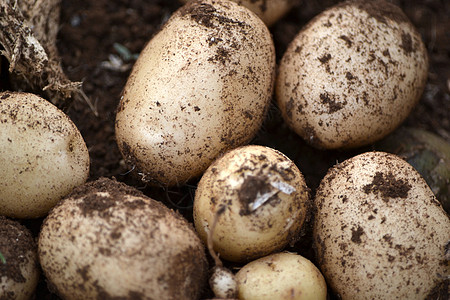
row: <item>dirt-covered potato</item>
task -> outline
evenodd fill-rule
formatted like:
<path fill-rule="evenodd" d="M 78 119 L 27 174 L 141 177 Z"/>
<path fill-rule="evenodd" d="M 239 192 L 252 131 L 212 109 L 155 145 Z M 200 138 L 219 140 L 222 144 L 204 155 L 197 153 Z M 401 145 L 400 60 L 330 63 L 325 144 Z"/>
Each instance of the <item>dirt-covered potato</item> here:
<path fill-rule="evenodd" d="M 236 279 L 238 286 L 238 298 L 244 300 L 282 300 L 286 299 L 299 300 L 323 300 L 327 299 L 327 286 L 324 278 L 319 270 L 312 262 L 300 255 L 293 253 L 284 252 L 266 256 L 258 259 L 247 264 L 237 272 Z"/>
<path fill-rule="evenodd" d="M 47 279 L 58 295 L 65 299 L 198 299 L 201 291 L 206 282 L 207 263 L 203 246 L 194 229 L 183 217 L 156 201 L 145 196 L 138 191 L 122 183 L 102 178 L 98 180 L 79 187 L 52 210 L 44 221 L 39 237 L 39 256 L 42 267 Z"/>
<path fill-rule="evenodd" d="M 61 198 L 70 193 L 73 188 L 85 182 L 89 174 L 89 154 L 85 143 L 80 133 L 72 121 L 64 113 L 51 103 L 33 94 L 16 92 L 1 92 L 0 97 L 0 178 L 0 214 L 16 218 L 34 218 L 44 216 Z"/>
<path fill-rule="evenodd" d="M 140 55 L 125 86 L 116 116 L 116 135 L 119 148 L 131 168 L 137 172 L 145 182 L 174 185 L 200 175 L 216 157 L 228 150 L 249 142 L 261 125 L 269 105 L 273 86 L 275 63 L 274 45 L 266 25 L 248 9 L 228 0 L 191 1 L 175 12 L 158 34 L 152 38 Z"/>
<path fill-rule="evenodd" d="M 39 273 L 37 247 L 31 234 L 27 228 L 16 221 L 10 220 L 0 215 L 0 299 L 9 299 L 22 300 L 33 299 L 34 292 L 38 283 Z"/>
<path fill-rule="evenodd" d="M 246 7 L 252 11 L 262 19 L 267 26 L 271 26 L 284 16 L 293 6 L 300 2 L 299 0 L 232 0 L 235 2 Z M 192 0 L 181 0 L 181 2 L 186 3 Z"/>
<path fill-rule="evenodd" d="M 408 115 L 420 98 L 426 83 L 428 66 L 427 52 L 420 35 L 407 18 L 400 8 L 388 2 L 378 1 L 357 0 L 343 2 L 324 11 L 303 28 L 290 44 L 280 63 L 276 87 L 276 98 L 284 119 L 291 128 L 313 146 L 330 149 L 355 147 L 365 145 L 380 139 L 395 129 Z"/>
<path fill-rule="evenodd" d="M 221 258 L 231 261 L 242 262 L 261 257 L 283 248 L 290 242 L 297 240 L 304 221 L 309 214 L 309 191 L 304 180 L 303 176 L 295 164 L 279 151 L 263 146 L 250 145 L 231 150 L 212 164 L 204 173 L 198 185 L 194 201 L 194 221 L 196 229 L 203 241 L 207 241 L 208 233 L 217 217 L 212 236 L 214 250 L 218 252 Z"/>
<path fill-rule="evenodd" d="M 315 200 L 316 211 L 314 229 L 314 242 L 317 252 L 318 265 L 333 290 L 344 299 L 424 299 L 431 294 L 439 293 L 438 288 L 447 289 L 448 285 L 442 284 L 450 270 L 446 255 L 450 238 L 450 222 L 449 218 L 425 181 L 413 167 L 396 155 L 380 152 L 367 152 L 349 159 L 331 168 L 318 188 Z"/>

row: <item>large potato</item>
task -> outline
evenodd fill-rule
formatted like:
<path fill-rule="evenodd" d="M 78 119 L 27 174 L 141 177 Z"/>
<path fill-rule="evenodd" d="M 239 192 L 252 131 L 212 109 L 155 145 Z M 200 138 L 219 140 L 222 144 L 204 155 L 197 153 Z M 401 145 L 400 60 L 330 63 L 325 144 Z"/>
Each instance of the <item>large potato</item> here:
<path fill-rule="evenodd" d="M 424 180 L 412 166 L 395 155 L 381 152 L 369 152 L 354 157 L 337 165 L 330 170 L 321 183 L 315 198 L 316 213 L 314 228 L 314 239 L 319 267 L 334 291 L 344 299 L 424 299 L 434 293 L 438 293 L 439 287 L 447 288 L 443 283 L 450 270 L 445 256 L 450 238 L 450 221 L 442 207 Z"/>
<path fill-rule="evenodd" d="M 198 299 L 206 281 L 207 263 L 203 245 L 193 229 L 183 217 L 156 201 L 145 196 L 136 190 L 122 183 L 102 178 L 98 180 L 79 187 L 68 197 L 62 200 L 49 214 L 43 223 L 39 238 L 39 256 L 42 267 L 47 279 L 58 294 L 64 299 L 164 299 L 171 300 Z"/>
<path fill-rule="evenodd" d="M 401 10 L 393 4 L 383 1 L 356 0 L 340 3 L 317 16 L 299 32 L 287 49 L 281 61 L 276 86 L 277 101 L 284 119 L 291 128 L 313 146 L 330 149 L 357 147 L 371 143 L 385 136 L 396 128 L 408 115 L 420 98 L 425 86 L 428 70 L 427 52 L 420 35 Z"/>
<path fill-rule="evenodd" d="M 226 151 L 246 143 L 255 135 L 263 120 L 271 99 L 275 65 L 274 46 L 268 29 L 260 19 L 246 8 L 226 0 L 191 1 L 175 13 L 161 30 L 146 46 L 135 65 L 126 85 L 118 108 L 116 122 L 116 134 L 118 145 L 127 162 L 139 173 L 144 181 L 166 185 L 181 183 L 202 173 L 217 156 Z"/>
<path fill-rule="evenodd" d="M 14 92 L 1 92 L 0 98 L 0 214 L 16 218 L 35 218 L 45 215 L 60 199 L 66 195 L 75 187 L 85 182 L 89 174 L 89 153 L 81 134 L 71 120 L 53 104 L 33 94 Z"/>

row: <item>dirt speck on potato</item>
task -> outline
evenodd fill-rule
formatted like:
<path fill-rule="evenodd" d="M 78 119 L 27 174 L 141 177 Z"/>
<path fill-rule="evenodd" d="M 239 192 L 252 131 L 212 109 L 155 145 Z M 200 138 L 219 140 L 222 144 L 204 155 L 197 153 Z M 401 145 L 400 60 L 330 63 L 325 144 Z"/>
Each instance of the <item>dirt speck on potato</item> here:
<path fill-rule="evenodd" d="M 404 199 L 408 197 L 408 192 L 411 188 L 411 184 L 402 179 L 396 179 L 392 172 L 386 174 L 381 172 L 376 172 L 374 177 L 372 183 L 366 185 L 362 188 L 366 194 L 373 193 L 375 194 L 380 193 L 384 201 L 388 202 L 390 198 L 404 198 Z"/>
<path fill-rule="evenodd" d="M 125 201 L 125 195 L 130 195 L 142 197 L 143 195 L 141 192 L 124 184 L 105 178 L 100 178 L 100 179 L 78 187 L 74 189 L 72 193 L 68 197 L 76 198 L 83 197 L 84 201 L 77 203 L 84 216 L 93 214 L 94 212 L 101 213 L 114 206 L 116 200 Z M 136 205 L 134 202 L 126 205 L 131 208 Z M 101 193 L 108 193 L 109 195 L 103 197 Z"/>
<path fill-rule="evenodd" d="M 321 93 L 320 96 L 320 101 L 328 106 L 328 114 L 331 114 L 338 111 L 342 109 L 346 103 L 346 101 L 343 102 L 343 103 L 336 101 L 334 96 L 326 92 L 327 93 Z M 348 74 L 350 73 L 347 73 L 347 77 L 348 79 Z"/>
<path fill-rule="evenodd" d="M 352 229 L 352 234 L 351 241 L 357 244 L 360 244 L 361 242 L 361 237 L 364 233 L 363 227 L 359 226 L 355 229 Z"/>
<path fill-rule="evenodd" d="M 198 5 L 194 5 L 186 6 L 179 11 L 182 16 L 187 15 L 189 16 L 199 24 L 209 28 L 212 28 L 214 25 L 212 21 L 212 19 L 215 17 L 211 14 L 217 10 L 211 5 L 207 3 L 201 3 Z"/>
<path fill-rule="evenodd" d="M 234 20 L 223 15 L 219 13 L 215 14 L 217 11 L 215 7 L 207 3 L 203 3 L 199 0 L 197 1 L 191 1 L 191 5 L 186 5 L 180 9 L 181 16 L 189 16 L 195 21 L 199 24 L 209 28 L 216 28 L 232 24 L 235 25 L 244 25 L 245 23 L 241 21 Z"/>
<path fill-rule="evenodd" d="M 403 50 L 404 50 L 406 54 L 410 54 L 410 53 L 415 51 L 415 49 L 413 47 L 412 39 L 410 34 L 403 33 L 401 39 L 402 37 L 402 41 L 401 46 Z"/>

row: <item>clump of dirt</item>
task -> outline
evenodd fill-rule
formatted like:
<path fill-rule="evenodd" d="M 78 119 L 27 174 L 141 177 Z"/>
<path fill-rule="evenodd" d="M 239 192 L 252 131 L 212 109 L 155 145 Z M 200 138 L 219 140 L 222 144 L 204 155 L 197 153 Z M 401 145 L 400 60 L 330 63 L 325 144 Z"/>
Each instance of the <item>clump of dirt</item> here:
<path fill-rule="evenodd" d="M 352 234 L 351 241 L 357 244 L 360 244 L 361 242 L 361 237 L 364 233 L 363 227 L 359 226 L 355 229 L 352 229 Z"/>
<path fill-rule="evenodd" d="M 395 175 L 391 172 L 386 174 L 377 171 L 374 177 L 372 183 L 368 184 L 363 187 L 363 191 L 367 194 L 373 193 L 378 194 L 379 193 L 384 201 L 388 202 L 390 198 L 407 198 L 409 190 L 411 189 L 411 185 L 403 180 L 401 179 L 396 179 Z"/>

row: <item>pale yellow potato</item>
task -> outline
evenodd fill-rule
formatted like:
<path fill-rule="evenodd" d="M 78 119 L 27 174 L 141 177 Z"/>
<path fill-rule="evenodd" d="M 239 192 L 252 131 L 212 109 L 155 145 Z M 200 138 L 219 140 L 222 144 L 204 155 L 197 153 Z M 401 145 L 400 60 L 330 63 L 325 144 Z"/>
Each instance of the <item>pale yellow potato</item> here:
<path fill-rule="evenodd" d="M 0 299 L 6 299 L 25 300 L 32 299 L 37 286 L 40 272 L 39 267 L 37 251 L 37 246 L 29 230 L 18 222 L 0 216 L 0 252 L 1 256 L 0 263 Z"/>
<path fill-rule="evenodd" d="M 85 182 L 89 175 L 89 154 L 85 143 L 79 131 L 69 117 L 51 103 L 33 94 L 14 92 L 1 92 L 0 98 L 0 214 L 16 218 L 34 218 L 44 216 L 60 199 L 66 195 L 75 187 Z"/>
<path fill-rule="evenodd" d="M 323 300 L 327 299 L 327 288 L 325 280 L 318 268 L 310 261 L 302 256 L 294 253 L 283 252 L 283 253 L 272 254 L 258 259 L 247 264 L 237 272 L 236 277 L 238 288 L 238 298 L 242 300 L 282 300 L 286 299 L 299 300 Z"/>
<path fill-rule="evenodd" d="M 235 299 L 237 296 L 237 283 L 234 274 L 229 269 L 222 267 L 216 267 L 212 269 L 212 273 L 209 280 L 210 287 L 214 294 L 216 298 L 223 299 Z"/>
<path fill-rule="evenodd" d="M 405 161 L 395 155 L 382 152 L 367 152 L 349 159 L 331 168 L 321 183 L 316 193 L 315 204 L 314 245 L 317 251 L 318 265 L 334 292 L 344 299 L 424 299 L 432 293 L 438 293 L 439 288 L 447 289 L 443 278 L 450 273 L 449 264 L 445 256 L 450 238 L 450 219 L 424 180 L 414 168 Z"/>
<path fill-rule="evenodd" d="M 393 4 L 383 1 L 372 1 L 359 0 L 344 2 L 328 9 L 313 19 L 301 30 L 288 47 L 280 63 L 276 86 L 276 98 L 284 119 L 291 128 L 314 147 L 331 149 L 356 147 L 369 144 L 385 136 L 396 128 L 408 115 L 419 100 L 426 84 L 428 68 L 427 52 L 420 35 L 401 10 Z"/>
<path fill-rule="evenodd" d="M 232 0 L 235 2 L 246 7 L 256 14 L 266 25 L 270 27 L 290 11 L 291 7 L 292 8 L 300 2 L 299 0 Z M 186 3 L 192 0 L 180 0 L 181 2 Z"/>
<path fill-rule="evenodd" d="M 199 183 L 195 194 L 193 211 L 195 227 L 200 237 L 205 243 L 218 209 L 224 209 L 224 212 L 220 215 L 212 236 L 214 250 L 218 252 L 220 258 L 231 261 L 242 262 L 261 257 L 282 249 L 290 242 L 298 241 L 300 231 L 305 220 L 309 213 L 309 192 L 302 174 L 295 164 L 279 151 L 263 146 L 250 145 L 231 150 L 212 164 L 204 173 Z"/>
<path fill-rule="evenodd" d="M 248 9 L 228 0 L 191 1 L 175 12 L 158 34 L 152 38 L 140 55 L 127 82 L 118 108 L 115 127 L 118 146 L 129 166 L 139 174 L 142 180 L 151 184 L 173 185 L 181 184 L 203 172 L 215 158 L 228 150 L 247 143 L 253 138 L 260 127 L 270 104 L 275 72 L 275 57 L 273 41 L 265 24 Z"/>
<path fill-rule="evenodd" d="M 138 191 L 121 183 L 104 178 L 79 187 L 68 197 L 62 200 L 49 214 L 43 223 L 39 238 L 39 256 L 43 271 L 51 285 L 63 299 L 171 299 L 175 300 L 198 299 L 207 279 L 207 264 L 204 248 L 193 227 L 181 216 L 159 202 L 145 196 Z"/>

